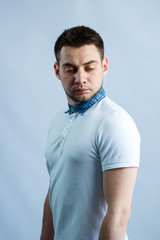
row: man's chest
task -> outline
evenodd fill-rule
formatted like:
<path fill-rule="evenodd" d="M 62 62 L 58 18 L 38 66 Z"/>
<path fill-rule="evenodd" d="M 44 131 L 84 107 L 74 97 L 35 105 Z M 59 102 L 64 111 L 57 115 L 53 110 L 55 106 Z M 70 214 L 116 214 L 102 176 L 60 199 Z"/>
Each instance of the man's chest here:
<path fill-rule="evenodd" d="M 47 142 L 46 151 L 47 164 L 51 168 L 64 165 L 67 163 L 67 165 L 72 165 L 76 164 L 83 165 L 87 164 L 90 162 L 91 164 L 95 162 L 99 161 L 99 157 L 98 150 L 96 144 L 96 136 L 98 125 L 89 117 L 85 118 L 76 114 L 67 117 L 64 122 L 58 122 L 54 123 L 52 128 L 51 128 L 49 133 Z"/>

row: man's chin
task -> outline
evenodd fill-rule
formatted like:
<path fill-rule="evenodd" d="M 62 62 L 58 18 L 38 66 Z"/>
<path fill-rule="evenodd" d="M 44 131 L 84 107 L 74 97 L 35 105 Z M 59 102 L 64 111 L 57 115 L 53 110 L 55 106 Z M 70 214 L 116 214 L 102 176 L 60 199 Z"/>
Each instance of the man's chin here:
<path fill-rule="evenodd" d="M 85 95 L 82 95 L 76 98 L 72 99 L 73 100 L 78 103 L 79 101 L 79 103 L 84 102 L 86 102 L 92 99 L 94 96 L 88 96 L 84 94 Z"/>
<path fill-rule="evenodd" d="M 86 91 L 88 92 L 82 93 L 77 93 L 73 92 L 75 93 L 71 95 L 67 93 L 66 92 L 68 100 L 68 101 L 72 103 L 71 105 L 75 105 L 74 106 L 83 102 L 86 102 L 90 100 L 94 97 L 96 96 L 99 91 L 98 91 L 95 93 L 91 92 L 93 93 Z"/>

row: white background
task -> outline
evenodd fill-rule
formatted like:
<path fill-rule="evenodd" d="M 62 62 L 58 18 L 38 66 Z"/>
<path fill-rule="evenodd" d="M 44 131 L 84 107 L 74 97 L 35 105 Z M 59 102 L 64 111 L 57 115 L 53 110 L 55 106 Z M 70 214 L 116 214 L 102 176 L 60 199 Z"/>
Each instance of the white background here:
<path fill-rule="evenodd" d="M 67 107 L 67 103 L 60 81 L 56 79 L 53 69 L 54 57 L 53 49 L 56 39 L 64 29 L 82 24 L 93 28 L 100 33 L 105 43 L 105 54 L 109 62 L 109 73 L 105 78 L 104 87 L 108 96 L 117 103 L 127 110 L 134 119 L 140 132 L 142 141 L 141 148 L 141 162 L 134 194 L 131 217 L 128 227 L 129 240 L 160 240 L 159 213 L 160 193 L 159 189 L 160 177 L 159 171 L 160 167 L 159 141 L 160 137 L 160 56 L 160 2 L 155 0 L 115 1 L 102 0 L 60 1 L 56 0 L 44 1 L 39 0 L 9 1 L 0 0 L 0 148 L 0 240 L 37 240 L 40 235 L 44 201 L 49 184 L 49 179 L 46 167 L 44 152 L 48 129 L 51 118 L 59 111 Z"/>

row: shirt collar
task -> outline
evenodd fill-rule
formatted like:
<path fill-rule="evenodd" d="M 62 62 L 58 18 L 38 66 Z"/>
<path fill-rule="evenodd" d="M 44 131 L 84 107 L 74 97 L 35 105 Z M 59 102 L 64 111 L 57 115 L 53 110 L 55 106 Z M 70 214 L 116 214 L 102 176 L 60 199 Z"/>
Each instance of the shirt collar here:
<path fill-rule="evenodd" d="M 96 103 L 99 102 L 106 96 L 105 91 L 102 87 L 99 92 L 98 92 L 96 96 L 93 97 L 93 98 L 86 102 L 82 102 L 79 104 L 75 106 L 74 107 L 68 104 L 69 109 L 64 113 L 69 113 L 69 115 L 70 115 L 76 112 L 80 113 L 84 113 L 86 111 Z"/>

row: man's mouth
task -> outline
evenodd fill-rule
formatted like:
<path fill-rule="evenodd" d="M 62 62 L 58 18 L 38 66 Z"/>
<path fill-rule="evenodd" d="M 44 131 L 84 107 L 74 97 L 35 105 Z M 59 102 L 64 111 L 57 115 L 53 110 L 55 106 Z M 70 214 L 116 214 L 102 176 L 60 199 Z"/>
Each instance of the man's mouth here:
<path fill-rule="evenodd" d="M 79 88 L 74 91 L 78 92 L 76 93 L 83 94 L 88 92 L 88 89 L 84 88 Z"/>

